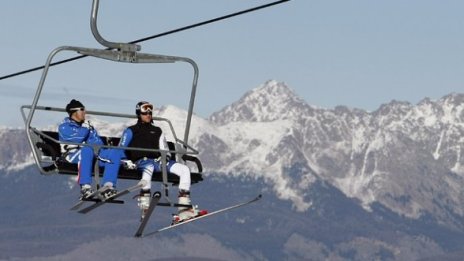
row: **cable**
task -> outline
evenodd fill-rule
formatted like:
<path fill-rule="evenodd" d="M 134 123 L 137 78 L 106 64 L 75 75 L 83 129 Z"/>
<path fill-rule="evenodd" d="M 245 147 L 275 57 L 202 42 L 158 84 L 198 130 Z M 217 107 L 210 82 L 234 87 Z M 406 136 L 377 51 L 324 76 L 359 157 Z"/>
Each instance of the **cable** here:
<path fill-rule="evenodd" d="M 281 0 L 277 1 L 252 8 L 241 11 L 212 19 L 194 24 L 169 31 L 151 36 L 142 38 L 128 43 L 133 44 L 138 43 L 164 36 L 176 33 L 194 28 L 233 17 L 266 8 L 287 2 L 292 0 Z M 45 66 L 40 66 L 11 74 L 4 76 L 0 77 L 0 80 L 2 80 L 43 69 Z M 80 55 L 74 57 L 58 61 L 50 64 L 49 67 L 69 62 L 83 58 L 88 55 Z M 105 49 L 110 50 L 110 47 Z"/>

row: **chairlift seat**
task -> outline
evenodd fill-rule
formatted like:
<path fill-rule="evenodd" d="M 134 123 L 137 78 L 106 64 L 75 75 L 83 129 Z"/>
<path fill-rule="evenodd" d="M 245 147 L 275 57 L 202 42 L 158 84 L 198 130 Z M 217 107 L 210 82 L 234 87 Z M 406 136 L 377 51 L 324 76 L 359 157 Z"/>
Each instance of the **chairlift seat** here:
<path fill-rule="evenodd" d="M 50 165 L 41 167 L 46 171 L 50 171 L 57 168 L 59 174 L 68 175 L 77 175 L 77 164 L 68 162 L 62 158 L 60 144 L 40 134 L 40 140 L 35 144 L 45 157 L 50 157 L 54 163 Z M 184 155 L 182 158 L 186 161 L 194 162 L 197 166 L 198 172 L 191 172 L 191 184 L 197 183 L 203 180 L 202 173 L 202 165 L 198 158 L 190 155 Z M 120 167 L 118 174 L 118 179 L 140 180 L 142 176 L 142 172 L 138 170 L 131 170 Z M 105 145 L 109 145 L 118 146 L 120 138 L 116 137 L 109 137 L 101 136 L 102 139 Z M 167 178 L 169 183 L 175 185 L 179 185 L 179 176 L 168 172 Z M 163 182 L 161 172 L 154 172 L 152 176 L 152 181 Z M 43 131 L 44 134 L 49 136 L 58 141 L 58 133 L 51 131 Z M 104 168 L 100 166 L 99 172 L 101 177 L 103 174 Z M 170 141 L 170 150 L 174 150 L 174 144 Z"/>

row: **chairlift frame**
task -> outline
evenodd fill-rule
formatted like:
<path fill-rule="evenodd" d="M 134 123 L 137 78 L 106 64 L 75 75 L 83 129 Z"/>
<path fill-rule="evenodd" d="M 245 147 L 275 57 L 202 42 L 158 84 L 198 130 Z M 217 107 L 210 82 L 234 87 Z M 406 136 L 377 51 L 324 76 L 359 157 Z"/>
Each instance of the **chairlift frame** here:
<path fill-rule="evenodd" d="M 93 0 L 91 15 L 91 30 L 96 40 L 101 44 L 107 48 L 103 49 L 68 46 L 63 46 L 55 48 L 48 56 L 34 97 L 31 105 L 25 105 L 21 107 L 21 111 L 25 124 L 27 138 L 32 151 L 33 158 L 41 174 L 47 175 L 59 173 L 59 169 L 52 170 L 44 168 L 44 163 L 51 163 L 41 149 L 37 147 L 37 142 L 46 140 L 60 144 L 66 144 L 84 146 L 91 146 L 96 153 L 101 148 L 108 148 L 129 150 L 152 151 L 156 151 L 161 154 L 162 166 L 162 180 L 165 190 L 166 198 L 168 195 L 168 176 L 166 168 L 166 157 L 168 153 L 175 153 L 179 159 L 183 156 L 191 156 L 195 157 L 200 153 L 192 147 L 188 145 L 188 141 L 196 93 L 199 71 L 197 64 L 191 58 L 156 54 L 140 53 L 141 47 L 135 44 L 112 42 L 105 40 L 98 31 L 97 22 L 99 0 Z M 171 123 L 168 119 L 158 117 L 154 117 L 154 121 L 164 121 L 168 123 L 175 140 L 175 149 L 161 150 L 137 148 L 121 147 L 111 144 L 105 145 L 85 144 L 59 141 L 57 138 L 51 136 L 44 131 L 39 130 L 31 125 L 35 112 L 39 110 L 47 111 L 66 112 L 61 108 L 42 106 L 38 106 L 38 102 L 41 96 L 44 85 L 46 80 L 50 65 L 57 54 L 65 51 L 70 51 L 100 59 L 104 59 L 117 62 L 132 63 L 145 63 L 149 64 L 182 62 L 190 64 L 193 68 L 193 77 L 185 129 L 183 140 L 177 138 L 173 127 Z M 99 111 L 87 111 L 87 114 L 113 117 L 132 118 L 136 118 L 135 115 L 115 113 Z M 98 185 L 99 181 L 99 170 L 97 162 L 94 169 L 94 177 Z M 201 163 L 197 164 L 200 176 L 202 170 Z M 25 110 L 29 110 L 26 117 Z"/>

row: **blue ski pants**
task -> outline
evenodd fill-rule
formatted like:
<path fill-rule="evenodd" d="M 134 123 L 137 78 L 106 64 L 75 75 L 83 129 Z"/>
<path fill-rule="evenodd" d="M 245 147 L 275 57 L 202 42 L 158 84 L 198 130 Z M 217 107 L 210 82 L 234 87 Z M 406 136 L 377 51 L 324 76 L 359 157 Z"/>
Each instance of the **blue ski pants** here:
<path fill-rule="evenodd" d="M 66 160 L 69 162 L 78 164 L 78 183 L 81 185 L 88 184 L 92 184 L 92 180 L 93 162 L 95 158 L 93 148 L 88 146 L 83 146 L 75 152 L 70 153 L 66 156 Z M 98 163 L 100 167 L 104 167 L 104 172 L 101 186 L 110 181 L 116 187 L 118 173 L 120 164 L 119 161 L 120 160 L 119 151 L 115 149 L 100 149 L 99 156 L 104 159 L 111 161 L 112 162 L 105 162 L 99 161 Z"/>

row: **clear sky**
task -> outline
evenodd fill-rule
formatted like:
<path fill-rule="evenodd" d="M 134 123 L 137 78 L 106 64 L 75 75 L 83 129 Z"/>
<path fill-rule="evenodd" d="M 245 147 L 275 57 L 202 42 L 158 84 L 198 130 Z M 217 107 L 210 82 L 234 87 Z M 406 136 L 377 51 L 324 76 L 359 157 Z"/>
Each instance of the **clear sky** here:
<path fill-rule="evenodd" d="M 437 99 L 452 92 L 464 93 L 464 1 L 398 0 L 379 1 L 365 0 L 352 1 L 340 0 L 293 0 L 286 3 L 252 13 L 142 43 L 142 52 L 189 57 L 196 61 L 200 69 L 200 74 L 195 112 L 203 118 L 240 98 L 244 93 L 271 79 L 284 82 L 311 105 L 330 109 L 340 105 L 372 111 L 394 99 L 415 104 L 426 97 Z M 193 71 L 185 65 L 143 65 L 121 64 L 87 58 L 51 68 L 40 105 L 63 107 L 72 98 L 78 98 L 90 109 L 130 113 L 139 99 L 150 100 L 156 105 L 171 104 L 186 109 Z M 44 64 L 49 52 L 59 46 L 100 47 L 91 34 L 90 25 L 91 0 L 43 0 L 37 1 L 16 0 L 0 2 L 0 72 L 1 76 Z M 108 40 L 126 42 L 267 3 L 273 1 L 242 0 L 101 0 L 98 24 L 102 36 Z M 36 72 L 0 81 L 0 126 L 23 126 L 18 106 L 31 103 L 42 72 Z M 75 53 L 62 53 L 57 59 L 72 57 Z"/>

